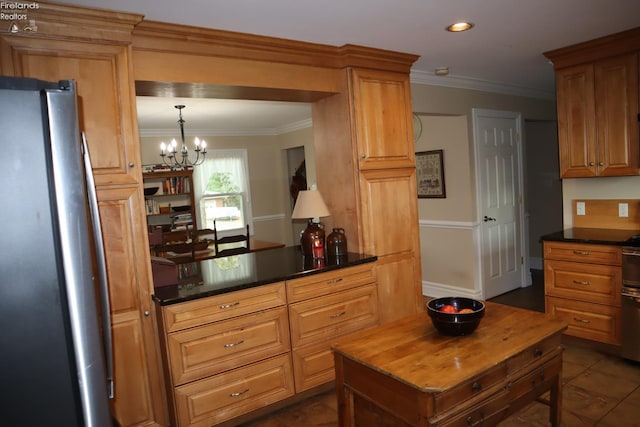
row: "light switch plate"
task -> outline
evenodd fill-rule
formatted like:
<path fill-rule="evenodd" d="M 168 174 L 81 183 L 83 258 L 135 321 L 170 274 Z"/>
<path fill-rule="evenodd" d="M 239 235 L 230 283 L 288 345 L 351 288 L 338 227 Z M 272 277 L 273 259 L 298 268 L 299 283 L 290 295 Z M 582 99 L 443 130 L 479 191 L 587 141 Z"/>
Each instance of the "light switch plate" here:
<path fill-rule="evenodd" d="M 576 214 L 582 216 L 586 214 L 585 203 L 586 202 L 577 202 L 576 205 Z"/>
<path fill-rule="evenodd" d="M 629 216 L 628 207 L 628 203 L 619 203 L 618 206 L 618 213 L 619 217 L 627 217 Z"/>

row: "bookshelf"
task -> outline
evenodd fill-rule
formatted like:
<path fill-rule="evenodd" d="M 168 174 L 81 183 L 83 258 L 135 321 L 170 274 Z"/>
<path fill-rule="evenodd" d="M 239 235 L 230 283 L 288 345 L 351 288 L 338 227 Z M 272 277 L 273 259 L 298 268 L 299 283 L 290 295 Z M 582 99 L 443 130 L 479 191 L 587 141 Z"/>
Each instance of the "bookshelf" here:
<path fill-rule="evenodd" d="M 169 171 L 156 171 L 143 173 L 143 178 L 145 193 L 145 204 L 147 223 L 150 231 L 160 228 L 162 231 L 163 241 L 180 240 L 177 235 L 186 235 L 186 231 L 197 229 L 197 222 L 193 190 L 193 170 L 171 170 Z"/>

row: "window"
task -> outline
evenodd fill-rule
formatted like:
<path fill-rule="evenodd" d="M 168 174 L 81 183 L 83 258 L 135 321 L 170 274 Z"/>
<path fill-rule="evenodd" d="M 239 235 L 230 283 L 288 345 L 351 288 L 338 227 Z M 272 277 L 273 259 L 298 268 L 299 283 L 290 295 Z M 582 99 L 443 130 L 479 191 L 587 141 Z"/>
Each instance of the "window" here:
<path fill-rule="evenodd" d="M 247 150 L 212 150 L 207 152 L 207 157 L 203 164 L 195 167 L 194 172 L 195 195 L 199 205 L 199 220 L 200 228 L 213 228 L 215 218 L 217 230 L 223 232 L 229 230 L 237 231 L 244 228 L 249 223 L 252 230 L 251 201 L 249 188 Z"/>

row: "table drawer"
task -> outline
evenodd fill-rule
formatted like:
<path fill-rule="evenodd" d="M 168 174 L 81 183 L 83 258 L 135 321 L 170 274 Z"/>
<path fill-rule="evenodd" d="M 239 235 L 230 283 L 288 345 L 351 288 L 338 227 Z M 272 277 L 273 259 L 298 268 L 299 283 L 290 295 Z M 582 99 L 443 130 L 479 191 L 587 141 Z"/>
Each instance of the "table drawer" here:
<path fill-rule="evenodd" d="M 199 299 L 193 301 L 164 306 L 163 311 L 166 333 L 198 326 L 233 317 L 279 306 L 286 304 L 286 293 L 284 281 L 274 284 L 258 286 L 252 288 Z"/>
<path fill-rule="evenodd" d="M 621 266 L 622 262 L 621 248 L 618 246 L 613 246 L 594 244 L 573 243 L 561 242 L 551 242 L 545 241 L 543 244 L 545 260 L 549 259 L 578 262 Z"/>
<path fill-rule="evenodd" d="M 291 339 L 293 348 L 320 342 L 373 325 L 377 324 L 378 320 L 377 313 L 377 294 L 375 285 L 368 285 L 357 288 L 335 293 L 330 295 L 309 300 L 289 305 L 289 313 L 291 333 Z"/>
<path fill-rule="evenodd" d="M 610 304 L 620 306 L 621 298 L 622 268 L 618 266 L 613 266 L 549 260 L 544 260 L 545 292 L 554 296 L 563 297 L 604 304 Z"/>
<path fill-rule="evenodd" d="M 375 282 L 374 272 L 372 263 L 368 263 L 362 265 L 326 272 L 321 275 L 312 275 L 297 279 L 287 281 L 287 295 L 289 303 L 296 302 L 311 298 L 317 297 Z"/>
<path fill-rule="evenodd" d="M 568 324 L 567 334 L 579 337 L 616 345 L 620 345 L 620 323 L 621 311 L 619 307 L 577 301 L 561 298 L 545 296 L 546 312 L 566 321 Z"/>
<path fill-rule="evenodd" d="M 560 374 L 562 366 L 562 349 L 557 349 L 556 355 L 546 362 L 536 367 L 518 378 L 513 380 L 509 387 L 509 398 L 511 402 L 524 401 L 529 401 L 539 396 L 549 389 L 555 381 L 555 377 Z"/>
<path fill-rule="evenodd" d="M 169 334 L 167 338 L 167 344 L 173 384 L 177 385 L 198 379 L 289 351 L 290 345 L 286 307 L 278 308 L 219 322 L 196 328 Z"/>
<path fill-rule="evenodd" d="M 472 398 L 477 398 L 483 394 L 491 393 L 491 390 L 497 385 L 504 381 L 508 374 L 508 367 L 507 363 L 502 363 L 489 369 L 480 375 L 463 382 L 448 390 L 435 395 L 435 414 L 442 414 L 464 404 L 464 402 Z"/>
<path fill-rule="evenodd" d="M 506 417 L 509 407 L 509 399 L 507 391 L 503 389 L 480 404 L 461 411 L 460 413 L 453 413 L 441 418 L 441 421 L 435 420 L 429 425 L 440 427 L 456 427 L 485 426 L 496 425 L 500 421 Z"/>
<path fill-rule="evenodd" d="M 530 347 L 509 359 L 507 362 L 509 376 L 512 375 L 523 369 L 527 369 L 530 365 L 546 358 L 561 347 L 561 343 L 562 339 L 560 334 L 557 334 L 542 341 L 535 345 Z"/>
<path fill-rule="evenodd" d="M 291 364 L 289 355 L 285 354 L 271 359 L 178 387 L 175 390 L 176 409 L 179 426 L 208 427 L 263 407 L 294 395 Z"/>
<path fill-rule="evenodd" d="M 292 352 L 292 360 L 293 364 L 295 388 L 297 393 L 331 381 L 335 379 L 334 358 L 329 342 L 324 342 L 317 345 L 306 346 Z"/>

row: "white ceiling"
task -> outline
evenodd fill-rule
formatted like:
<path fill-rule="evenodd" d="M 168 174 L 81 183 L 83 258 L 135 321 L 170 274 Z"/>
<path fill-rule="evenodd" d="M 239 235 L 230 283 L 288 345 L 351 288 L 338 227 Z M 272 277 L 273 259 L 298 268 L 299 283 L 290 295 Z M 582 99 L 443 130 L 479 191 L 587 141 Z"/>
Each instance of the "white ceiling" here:
<path fill-rule="evenodd" d="M 636 0 L 328 0 L 134 0 L 63 0 L 58 2 L 144 14 L 146 19 L 340 46 L 347 43 L 420 55 L 412 70 L 412 82 L 487 89 L 551 99 L 554 93 L 553 68 L 541 53 L 554 49 L 640 26 L 640 1 Z M 450 33 L 443 30 L 447 25 L 461 19 L 475 22 L 475 28 L 465 33 Z M 197 109 L 193 100 L 184 100 L 186 126 L 197 126 Z M 241 123 L 255 122 L 255 126 L 273 129 L 281 127 L 283 123 L 258 122 L 258 116 L 240 119 Z M 141 110 L 141 129 L 145 125 L 152 103 L 144 100 Z M 448 66 L 451 74 L 445 77 L 434 77 L 434 68 Z M 291 115 L 288 120 L 298 121 L 301 116 L 283 106 Z M 171 101 L 169 107 L 163 106 L 176 116 L 173 106 L 176 102 Z"/>

